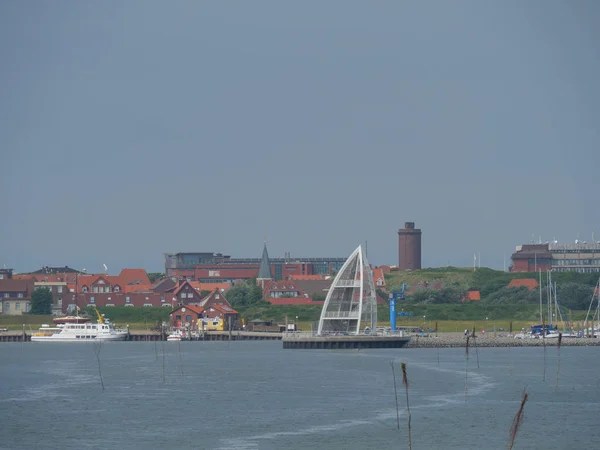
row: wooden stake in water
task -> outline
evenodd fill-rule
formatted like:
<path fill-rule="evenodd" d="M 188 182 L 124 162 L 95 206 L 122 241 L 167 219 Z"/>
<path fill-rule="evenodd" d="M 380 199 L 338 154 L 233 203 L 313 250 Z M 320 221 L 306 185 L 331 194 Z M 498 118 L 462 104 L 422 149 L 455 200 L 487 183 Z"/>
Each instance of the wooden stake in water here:
<path fill-rule="evenodd" d="M 520 427 L 522 423 L 524 415 L 523 416 L 523 411 L 526 401 L 527 403 L 528 395 L 524 389 L 521 402 L 519 409 L 516 414 L 510 429 L 508 449 L 512 450 L 517 435 Z"/>
<path fill-rule="evenodd" d="M 543 379 L 544 383 L 546 379 L 546 340 L 545 342 L 546 336 L 545 323 L 543 319 L 542 321 L 542 334 L 544 358 L 543 365 Z"/>
<path fill-rule="evenodd" d="M 557 349 L 558 353 L 557 366 L 556 378 L 555 391 L 557 391 L 558 387 L 559 374 L 560 368 L 560 350 L 562 338 L 562 333 L 559 333 L 558 341 L 558 345 Z"/>
<path fill-rule="evenodd" d="M 471 335 L 467 334 L 466 347 L 466 355 L 465 376 L 465 402 L 467 401 L 468 387 L 468 370 L 469 350 L 469 344 L 470 336 Z"/>
<path fill-rule="evenodd" d="M 473 339 L 473 343 L 475 347 L 476 351 L 477 365 L 478 370 L 479 368 L 479 360 L 478 349 L 476 341 L 475 326 L 473 328 L 473 333 L 472 335 Z"/>
<path fill-rule="evenodd" d="M 397 426 L 398 430 L 400 428 L 399 415 L 398 399 L 397 394 L 397 388 L 395 372 L 393 361 L 390 361 L 390 365 L 392 369 L 393 377 L 394 388 L 397 417 Z"/>
<path fill-rule="evenodd" d="M 405 388 L 406 395 L 406 399 L 408 418 L 408 446 L 409 450 L 413 449 L 412 448 L 411 433 L 411 415 L 409 403 L 408 388 L 408 381 L 406 369 L 406 363 L 402 362 L 401 364 L 402 374 L 402 382 Z"/>
<path fill-rule="evenodd" d="M 96 356 L 98 367 L 99 377 L 101 382 L 102 390 L 104 392 L 105 388 L 101 371 L 101 365 L 99 356 L 101 349 L 102 345 L 102 341 L 96 341 L 94 342 L 93 343 L 93 349 Z"/>
<path fill-rule="evenodd" d="M 164 342 L 163 340 L 162 347 L 162 367 L 163 383 L 167 382 L 166 381 L 165 376 L 165 355 Z"/>

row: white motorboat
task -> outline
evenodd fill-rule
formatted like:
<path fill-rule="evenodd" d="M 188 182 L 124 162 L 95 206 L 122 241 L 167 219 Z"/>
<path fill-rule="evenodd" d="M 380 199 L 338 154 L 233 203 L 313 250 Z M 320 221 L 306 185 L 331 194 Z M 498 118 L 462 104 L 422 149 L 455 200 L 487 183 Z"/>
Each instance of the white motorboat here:
<path fill-rule="evenodd" d="M 167 336 L 167 341 L 181 341 L 185 336 L 184 332 L 180 329 L 174 329 L 172 333 Z"/>
<path fill-rule="evenodd" d="M 94 324 L 90 322 L 86 323 L 66 323 L 61 327 L 52 329 L 44 327 L 40 328 L 40 332 L 32 334 L 31 341 L 36 342 L 82 342 L 105 341 L 117 341 L 127 339 L 128 331 L 118 330 L 110 323 L 110 321 L 98 313 L 98 323 Z"/>

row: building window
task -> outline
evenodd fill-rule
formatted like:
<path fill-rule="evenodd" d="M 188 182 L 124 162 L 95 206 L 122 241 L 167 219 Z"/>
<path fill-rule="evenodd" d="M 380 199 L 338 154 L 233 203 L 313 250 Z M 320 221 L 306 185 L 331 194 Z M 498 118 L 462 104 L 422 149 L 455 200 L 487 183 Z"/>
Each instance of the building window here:
<path fill-rule="evenodd" d="M 88 287 L 86 286 L 85 286 L 82 288 L 82 292 L 85 293 L 89 292 L 88 291 Z"/>
<path fill-rule="evenodd" d="M 57 293 L 59 293 L 59 294 L 63 292 L 63 286 L 57 286 Z"/>
<path fill-rule="evenodd" d="M 28 302 L 26 304 L 26 312 L 30 312 L 31 308 L 31 304 L 32 303 Z"/>
<path fill-rule="evenodd" d="M 119 286 L 115 286 L 114 290 L 115 292 L 119 292 L 120 291 L 120 287 Z"/>
<path fill-rule="evenodd" d="M 57 302 L 57 305 L 58 307 L 62 307 L 62 298 L 59 298 Z"/>
<path fill-rule="evenodd" d="M 186 322 L 191 322 L 191 317 L 190 315 L 186 315 Z"/>
<path fill-rule="evenodd" d="M 161 296 L 161 303 L 164 303 L 165 301 L 165 297 Z"/>
<path fill-rule="evenodd" d="M 10 297 L 10 293 L 6 292 L 4 294 L 5 299 L 6 298 Z"/>
<path fill-rule="evenodd" d="M 4 311 L 6 312 L 10 310 L 10 304 L 9 302 L 5 302 L 4 307 Z"/>
<path fill-rule="evenodd" d="M 23 293 L 19 292 L 17 295 L 18 298 L 23 298 Z"/>
<path fill-rule="evenodd" d="M 126 303 L 130 303 L 130 297 L 128 296 L 126 296 Z"/>
<path fill-rule="evenodd" d="M 90 303 L 93 303 L 91 304 L 95 303 L 95 298 L 96 297 L 92 296 L 90 298 Z"/>
<path fill-rule="evenodd" d="M 16 302 L 15 305 L 15 309 L 16 311 L 20 311 L 21 307 L 20 302 Z"/>

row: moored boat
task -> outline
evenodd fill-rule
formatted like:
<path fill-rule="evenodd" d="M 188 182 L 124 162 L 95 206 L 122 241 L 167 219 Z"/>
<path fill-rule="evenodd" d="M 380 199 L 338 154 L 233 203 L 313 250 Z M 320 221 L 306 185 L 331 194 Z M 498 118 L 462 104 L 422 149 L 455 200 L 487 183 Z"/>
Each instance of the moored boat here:
<path fill-rule="evenodd" d="M 77 323 L 84 323 L 89 322 L 92 320 L 88 317 L 74 316 L 60 316 L 62 317 L 57 317 L 53 319 L 53 323 L 56 324 Z"/>
<path fill-rule="evenodd" d="M 174 329 L 172 333 L 167 336 L 167 341 L 181 341 L 185 336 L 184 332 L 180 329 Z"/>
<path fill-rule="evenodd" d="M 39 333 L 34 333 L 30 340 L 34 342 L 80 342 L 103 341 L 114 341 L 125 340 L 128 335 L 128 331 L 117 330 L 109 320 L 104 318 L 96 309 L 98 316 L 98 320 L 95 324 L 88 321 L 84 323 L 72 322 L 67 322 L 58 328 L 59 332 L 54 332 L 56 329 L 42 327 Z"/>

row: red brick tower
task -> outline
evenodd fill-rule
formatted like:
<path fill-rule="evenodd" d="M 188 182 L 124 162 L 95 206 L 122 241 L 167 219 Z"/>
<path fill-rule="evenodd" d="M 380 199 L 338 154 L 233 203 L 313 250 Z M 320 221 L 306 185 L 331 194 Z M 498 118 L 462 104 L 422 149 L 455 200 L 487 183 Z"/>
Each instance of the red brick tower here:
<path fill-rule="evenodd" d="M 421 229 L 415 229 L 415 222 L 405 222 L 405 228 L 398 230 L 398 248 L 399 260 L 398 267 L 400 271 L 416 270 L 421 269 Z"/>

